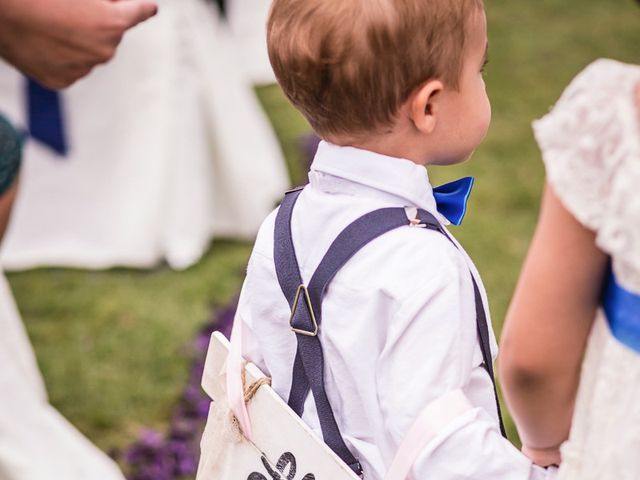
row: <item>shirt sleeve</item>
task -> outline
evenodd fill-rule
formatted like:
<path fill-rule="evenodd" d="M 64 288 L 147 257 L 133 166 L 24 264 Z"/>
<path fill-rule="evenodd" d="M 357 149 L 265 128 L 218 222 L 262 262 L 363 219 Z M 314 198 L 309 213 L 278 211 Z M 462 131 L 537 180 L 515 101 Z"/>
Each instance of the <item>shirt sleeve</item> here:
<path fill-rule="evenodd" d="M 254 319 L 252 314 L 251 301 L 251 294 L 252 288 L 251 284 L 254 280 L 254 260 L 252 254 L 247 269 L 247 274 L 243 283 L 234 320 L 234 325 L 241 321 L 243 330 L 242 343 L 242 353 L 244 359 L 253 363 L 267 376 L 271 375 L 264 359 L 261 346 L 257 335 L 254 328 Z"/>
<path fill-rule="evenodd" d="M 442 480 L 490 479 L 494 480 L 534 480 L 555 479 L 556 469 L 546 469 L 536 466 L 507 440 L 503 438 L 495 421 L 482 408 L 474 408 L 450 422 L 427 447 L 416 463 L 413 472 L 413 478 L 417 480 L 435 478 Z"/>
<path fill-rule="evenodd" d="M 564 205 L 579 222 L 596 233 L 599 247 L 613 257 L 624 258 L 634 269 L 640 269 L 640 255 L 631 256 L 628 252 L 640 250 L 640 230 L 636 226 L 640 218 L 640 204 L 637 200 L 637 186 L 640 182 L 640 116 L 634 101 L 634 92 L 640 83 L 640 67 L 606 59 L 600 59 L 590 65 L 571 82 L 549 114 L 533 123 L 534 132 L 546 167 L 547 179 Z"/>
<path fill-rule="evenodd" d="M 477 360 L 473 353 L 477 348 L 477 338 L 472 284 L 465 264 L 454 261 L 432 262 L 430 281 L 403 301 L 392 321 L 387 340 L 379 362 L 377 377 L 380 407 L 386 429 L 379 440 L 380 446 L 393 457 L 416 420 L 426 407 L 443 396 L 457 390 L 465 390 Z M 536 467 L 507 440 L 501 436 L 496 418 L 479 406 L 474 405 L 469 410 L 445 423 L 419 456 L 412 471 L 414 479 L 462 480 L 467 479 L 520 480 L 550 478 L 545 470 Z M 388 465 L 394 458 L 387 458 Z"/>

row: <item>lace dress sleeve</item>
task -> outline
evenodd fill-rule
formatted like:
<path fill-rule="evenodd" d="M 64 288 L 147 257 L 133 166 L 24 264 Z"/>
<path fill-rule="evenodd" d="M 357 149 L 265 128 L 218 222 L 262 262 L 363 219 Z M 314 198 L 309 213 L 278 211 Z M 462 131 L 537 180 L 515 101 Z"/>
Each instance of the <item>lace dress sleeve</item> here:
<path fill-rule="evenodd" d="M 640 67 L 603 59 L 593 63 L 577 76 L 565 91 L 551 112 L 533 124 L 535 135 L 541 150 L 547 173 L 547 179 L 567 209 L 586 227 L 596 232 L 598 246 L 613 258 L 615 272 L 640 289 L 640 114 L 634 102 L 635 91 L 640 82 Z"/>

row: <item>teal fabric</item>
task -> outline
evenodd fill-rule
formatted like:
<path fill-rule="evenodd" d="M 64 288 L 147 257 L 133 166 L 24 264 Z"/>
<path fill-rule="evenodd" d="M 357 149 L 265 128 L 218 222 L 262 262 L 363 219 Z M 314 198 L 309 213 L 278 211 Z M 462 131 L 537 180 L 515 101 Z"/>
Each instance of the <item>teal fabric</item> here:
<path fill-rule="evenodd" d="M 12 184 L 20 168 L 22 156 L 22 137 L 5 117 L 0 114 L 0 195 L 4 194 Z"/>

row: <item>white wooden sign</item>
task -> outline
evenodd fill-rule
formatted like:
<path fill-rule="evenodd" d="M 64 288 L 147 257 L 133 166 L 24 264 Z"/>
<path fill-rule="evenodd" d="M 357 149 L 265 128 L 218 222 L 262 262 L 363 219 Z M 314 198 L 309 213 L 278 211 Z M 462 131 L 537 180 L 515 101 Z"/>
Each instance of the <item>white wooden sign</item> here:
<path fill-rule="evenodd" d="M 196 480 L 360 480 L 343 461 L 320 439 L 308 427 L 268 385 L 262 385 L 248 405 L 253 433 L 253 443 L 242 436 L 230 412 L 226 389 L 226 361 L 229 350 L 229 343 L 221 333 L 215 331 L 211 338 L 203 378 L 203 387 L 213 401 L 201 443 L 201 457 Z M 245 368 L 246 374 L 246 385 L 250 385 L 265 376 L 254 364 L 247 364 Z"/>

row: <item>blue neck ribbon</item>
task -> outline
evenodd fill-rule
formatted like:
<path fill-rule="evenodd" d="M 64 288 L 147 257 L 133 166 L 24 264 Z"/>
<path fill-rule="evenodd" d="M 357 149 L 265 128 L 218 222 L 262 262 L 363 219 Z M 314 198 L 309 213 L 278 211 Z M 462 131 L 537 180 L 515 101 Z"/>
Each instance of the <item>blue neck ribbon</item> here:
<path fill-rule="evenodd" d="M 66 154 L 68 150 L 68 145 L 64 125 L 64 120 L 60 94 L 43 86 L 28 77 L 26 86 L 27 94 L 28 125 L 29 135 L 34 139 L 46 145 L 57 153 L 62 156 Z"/>
<path fill-rule="evenodd" d="M 436 187 L 433 190 L 437 206 L 438 212 L 450 221 L 453 225 L 460 225 L 465 215 L 467 203 L 474 183 L 474 177 L 465 177 L 452 182 Z"/>

